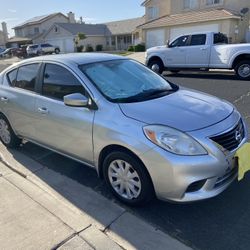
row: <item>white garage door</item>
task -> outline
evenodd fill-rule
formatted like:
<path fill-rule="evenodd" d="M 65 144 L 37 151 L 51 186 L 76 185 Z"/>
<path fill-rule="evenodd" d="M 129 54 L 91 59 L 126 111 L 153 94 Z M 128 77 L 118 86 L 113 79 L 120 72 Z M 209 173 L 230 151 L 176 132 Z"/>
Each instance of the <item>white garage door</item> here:
<path fill-rule="evenodd" d="M 47 39 L 46 42 L 51 44 L 55 46 L 58 46 L 60 48 L 61 52 L 66 53 L 74 52 L 74 45 L 73 38 L 62 38 L 58 39 Z"/>
<path fill-rule="evenodd" d="M 147 31 L 146 36 L 146 47 L 149 48 L 156 46 L 160 46 L 165 44 L 165 30 L 163 29 L 155 29 L 157 30 L 153 30 Z"/>
<path fill-rule="evenodd" d="M 188 27 L 172 28 L 170 31 L 170 39 L 171 41 L 180 36 L 183 35 L 189 34 L 197 32 L 219 32 L 219 25 L 217 24 L 212 24 L 208 25 L 200 25 Z"/>

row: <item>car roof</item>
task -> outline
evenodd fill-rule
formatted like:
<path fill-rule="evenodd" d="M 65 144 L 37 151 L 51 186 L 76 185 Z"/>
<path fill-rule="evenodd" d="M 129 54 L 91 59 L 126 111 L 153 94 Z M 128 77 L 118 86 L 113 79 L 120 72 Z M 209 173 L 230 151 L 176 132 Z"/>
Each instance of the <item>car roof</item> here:
<path fill-rule="evenodd" d="M 126 57 L 114 55 L 106 53 L 71 53 L 67 54 L 51 55 L 42 56 L 24 60 L 20 63 L 18 64 L 20 65 L 24 63 L 32 63 L 46 61 L 56 62 L 60 63 L 69 64 L 75 64 L 80 65 L 98 62 L 113 60 L 126 59 L 128 59 Z"/>

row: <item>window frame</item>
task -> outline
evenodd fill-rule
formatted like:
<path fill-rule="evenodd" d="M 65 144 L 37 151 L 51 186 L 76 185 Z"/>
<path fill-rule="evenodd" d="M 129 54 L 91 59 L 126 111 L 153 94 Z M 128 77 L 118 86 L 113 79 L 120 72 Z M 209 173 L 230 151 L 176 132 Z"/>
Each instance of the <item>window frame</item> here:
<path fill-rule="evenodd" d="M 223 3 L 223 1 L 222 0 L 218 0 L 219 2 L 217 3 L 214 2 L 217 1 L 217 0 L 210 0 L 211 2 L 213 3 L 209 3 L 209 0 L 207 0 L 206 0 L 205 5 L 208 6 L 213 6 L 222 5 Z"/>
<path fill-rule="evenodd" d="M 194 0 L 196 1 L 196 7 L 192 7 L 191 5 L 191 1 L 193 0 L 188 0 L 183 0 L 183 9 L 186 10 L 194 10 L 199 9 L 199 1 L 198 0 Z M 187 2 L 187 1 L 188 1 L 188 5 Z"/>
<path fill-rule="evenodd" d="M 189 46 L 191 37 L 191 35 L 183 35 L 179 37 L 172 41 L 170 45 L 169 44 L 169 48 L 179 48 L 185 47 Z M 183 37 L 187 37 L 187 40 L 184 46 L 175 46 L 173 47 L 172 44 L 178 39 L 182 38 Z"/>
<path fill-rule="evenodd" d="M 148 20 L 153 20 L 159 18 L 160 12 L 160 10 L 158 6 L 150 6 L 148 7 L 147 8 L 147 16 Z"/>

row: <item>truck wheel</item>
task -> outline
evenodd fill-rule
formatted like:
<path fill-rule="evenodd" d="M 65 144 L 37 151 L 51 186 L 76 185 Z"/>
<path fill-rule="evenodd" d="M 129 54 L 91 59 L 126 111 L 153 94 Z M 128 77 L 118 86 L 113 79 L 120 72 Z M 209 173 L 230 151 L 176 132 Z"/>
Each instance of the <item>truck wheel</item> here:
<path fill-rule="evenodd" d="M 159 74 L 162 74 L 164 70 L 164 66 L 161 60 L 157 59 L 159 60 L 152 60 L 148 65 L 149 68 L 155 72 Z"/>
<path fill-rule="evenodd" d="M 150 178 L 145 169 L 144 165 L 131 155 L 121 151 L 117 151 L 115 152 L 111 152 L 105 159 L 103 163 L 103 173 L 105 181 L 111 192 L 121 201 L 129 205 L 133 206 L 142 205 L 150 201 L 154 196 L 154 190 Z"/>
<path fill-rule="evenodd" d="M 250 79 L 250 61 L 246 60 L 244 61 L 242 61 L 237 64 L 235 68 L 236 75 L 237 75 L 239 79 L 244 79 L 242 80 L 249 79 Z"/>
<path fill-rule="evenodd" d="M 55 54 L 59 54 L 60 53 L 60 49 L 58 48 L 55 49 Z"/>

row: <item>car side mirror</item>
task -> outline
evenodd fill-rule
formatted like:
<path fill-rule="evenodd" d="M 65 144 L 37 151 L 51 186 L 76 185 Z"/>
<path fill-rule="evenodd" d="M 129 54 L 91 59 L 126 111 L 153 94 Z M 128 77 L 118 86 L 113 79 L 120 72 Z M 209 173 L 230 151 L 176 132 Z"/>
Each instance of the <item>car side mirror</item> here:
<path fill-rule="evenodd" d="M 66 106 L 77 107 L 88 107 L 90 105 L 89 100 L 90 99 L 85 96 L 79 93 L 74 93 L 69 95 L 64 96 L 64 103 Z"/>
<path fill-rule="evenodd" d="M 169 49 L 170 46 L 170 40 L 167 40 L 166 45 Z"/>

